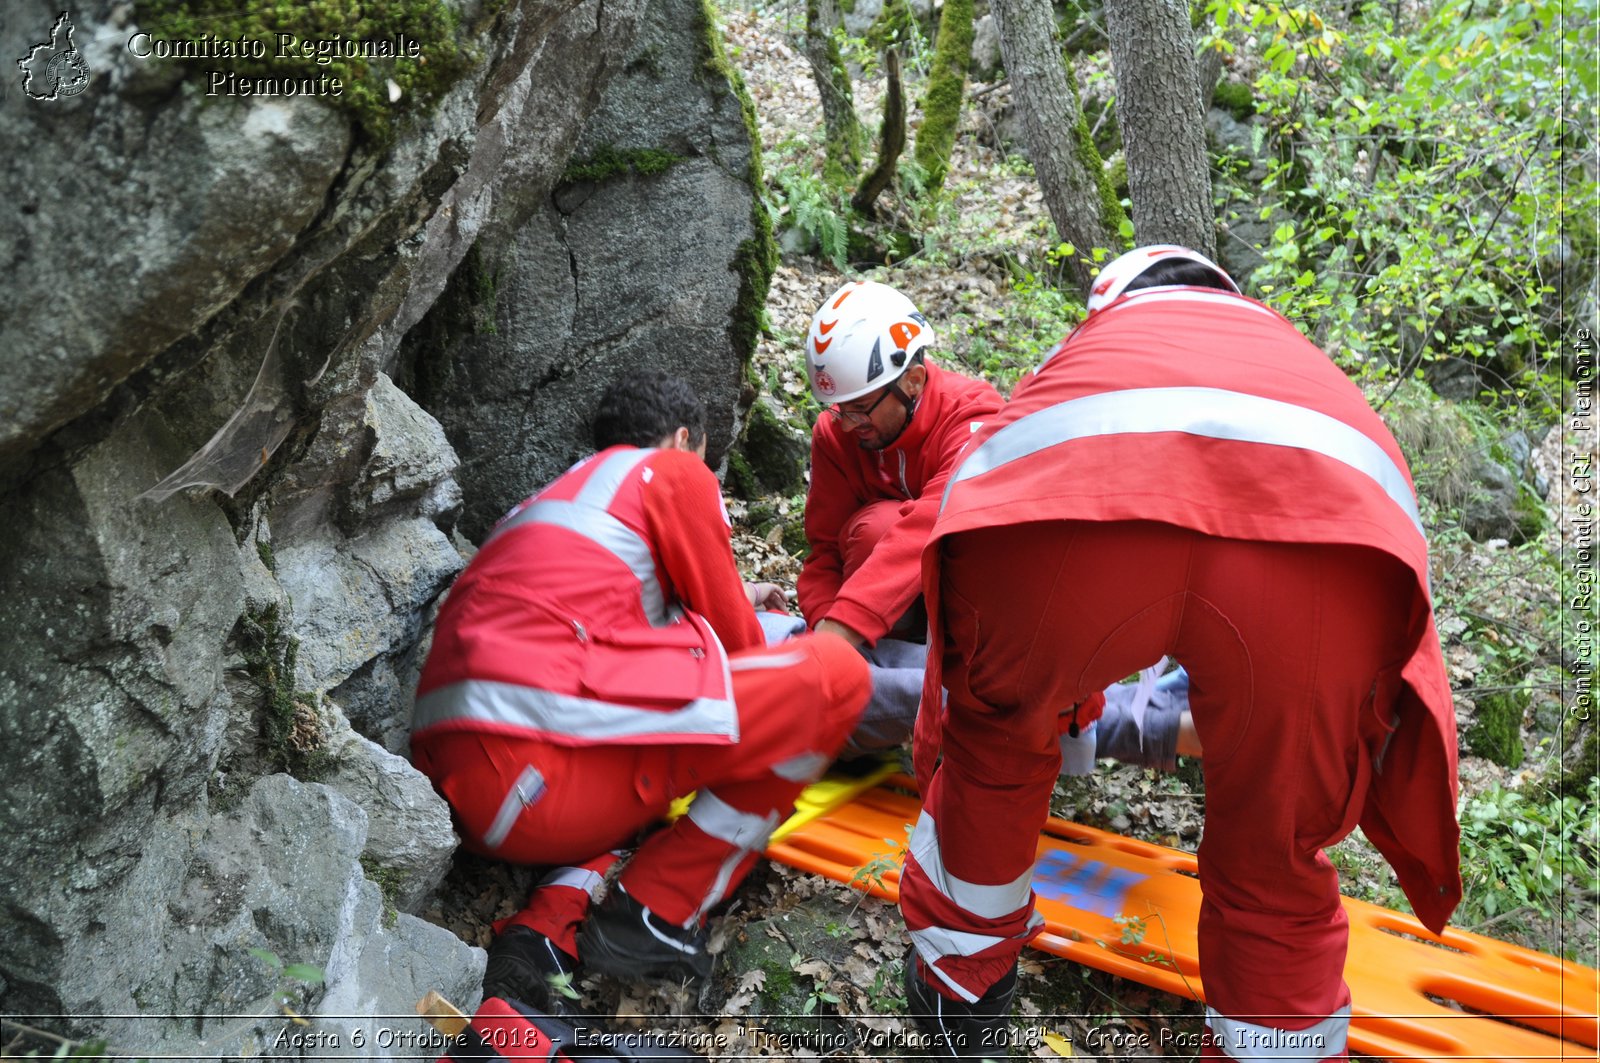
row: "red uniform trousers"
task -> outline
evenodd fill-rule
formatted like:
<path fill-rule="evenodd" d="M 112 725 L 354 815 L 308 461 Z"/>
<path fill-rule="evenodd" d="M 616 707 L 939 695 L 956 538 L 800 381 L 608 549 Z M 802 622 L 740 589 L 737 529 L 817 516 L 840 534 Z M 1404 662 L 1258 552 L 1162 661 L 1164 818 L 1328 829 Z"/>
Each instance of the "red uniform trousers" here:
<path fill-rule="evenodd" d="M 631 844 L 640 831 L 664 817 L 673 799 L 698 790 L 689 813 L 647 839 L 620 878 L 629 893 L 663 919 L 686 927 L 697 923 L 744 878 L 805 785 L 820 776 L 850 732 L 871 690 L 866 664 L 849 644 L 830 636 L 803 636 L 776 646 L 729 655 L 740 733 L 738 743 L 562 746 L 538 738 L 456 731 L 426 737 L 413 751 L 414 762 L 447 798 L 469 850 L 523 864 L 559 865 L 531 895 L 527 908 L 504 923 L 527 925 L 547 935 L 561 948 L 576 956 L 575 933 L 606 870 L 619 857 L 608 850 Z M 540 781 L 534 794 L 523 783 L 523 808 L 498 846 L 484 842 L 531 765 Z"/>
<path fill-rule="evenodd" d="M 1411 570 L 1378 551 L 1350 546 L 1228 540 L 1157 522 L 1058 522 L 976 529 L 945 540 L 940 574 L 944 681 L 950 695 L 941 762 L 924 803 L 937 838 L 915 840 L 901 888 L 901 908 L 925 961 L 937 962 L 935 988 L 978 995 L 1007 972 L 1025 942 L 1038 932 L 1028 878 L 1059 765 L 1058 707 L 1082 699 L 1166 653 L 1190 670 L 1192 715 L 1205 751 L 1206 827 L 1198 855 L 1203 900 L 1199 923 L 1200 960 L 1211 1035 L 1231 1050 L 1205 1049 L 1208 1056 L 1292 1055 L 1315 1059 L 1344 1059 L 1350 994 L 1342 979 L 1348 934 L 1335 871 L 1321 850 L 1353 830 L 1363 807 L 1371 758 L 1380 751 L 1410 645 L 1407 619 L 1415 591 Z M 1263 1054 L 1277 1031 L 1306 1031 L 1280 1043 L 1318 1046 L 1321 1050 Z M 989 905 L 985 914 L 950 899 L 962 892 Z M 1000 908 L 1021 896 L 1022 907 L 1002 913 Z"/>
<path fill-rule="evenodd" d="M 895 499 L 880 499 L 866 504 L 856 511 L 842 527 L 839 540 L 843 580 L 848 581 L 867 559 L 880 540 L 902 519 L 901 512 L 902 502 Z M 923 642 L 926 635 L 926 611 L 920 594 L 884 637 L 908 641 Z M 807 618 L 814 624 L 816 618 Z"/>

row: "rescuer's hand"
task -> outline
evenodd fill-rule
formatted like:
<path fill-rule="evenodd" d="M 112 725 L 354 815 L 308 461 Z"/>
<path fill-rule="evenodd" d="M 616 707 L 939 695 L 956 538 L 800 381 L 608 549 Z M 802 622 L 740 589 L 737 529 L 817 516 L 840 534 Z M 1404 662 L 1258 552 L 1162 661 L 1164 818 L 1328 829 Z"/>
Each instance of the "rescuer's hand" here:
<path fill-rule="evenodd" d="M 745 588 L 752 606 L 757 610 L 776 611 L 785 611 L 787 603 L 782 588 L 771 582 L 755 583 L 745 582 Z"/>
<path fill-rule="evenodd" d="M 828 619 L 824 619 L 817 624 L 814 630 L 817 634 L 830 633 L 844 639 L 852 645 L 859 647 L 865 643 L 865 637 L 842 623 Z"/>

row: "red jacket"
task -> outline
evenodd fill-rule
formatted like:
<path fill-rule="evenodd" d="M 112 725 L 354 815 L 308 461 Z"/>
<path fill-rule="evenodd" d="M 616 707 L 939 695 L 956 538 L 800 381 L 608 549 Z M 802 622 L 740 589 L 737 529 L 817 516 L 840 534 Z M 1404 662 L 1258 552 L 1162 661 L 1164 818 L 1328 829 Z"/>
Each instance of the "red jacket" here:
<path fill-rule="evenodd" d="M 1431 610 L 1427 551 L 1409 472 L 1396 441 L 1359 391 L 1326 356 L 1276 312 L 1243 297 L 1199 289 L 1135 293 L 1091 316 L 1016 390 L 1006 408 L 979 431 L 954 475 L 924 555 L 929 613 L 937 628 L 936 580 L 939 537 L 975 528 L 1043 520 L 1159 520 L 1220 537 L 1286 542 L 1351 544 L 1377 548 L 1409 565 L 1416 579 L 1411 629 L 1416 639 L 1400 678 L 1396 729 L 1373 780 L 1360 826 L 1393 866 L 1420 919 L 1440 929 L 1459 898 L 1455 715 Z M 919 730 L 918 763 L 930 761 L 935 722 Z M 938 631 L 929 652 L 929 684 L 938 683 Z"/>
<path fill-rule="evenodd" d="M 440 614 L 418 691 L 413 738 L 444 730 L 472 730 L 535 736 L 557 744 L 735 742 L 739 738 L 726 654 L 763 645 L 763 637 L 735 566 L 718 482 L 699 457 L 679 451 L 618 446 L 583 460 L 502 520 L 453 586 Z"/>
<path fill-rule="evenodd" d="M 825 617 L 844 624 L 874 642 L 884 635 L 920 593 L 919 557 L 935 519 L 945 481 L 962 447 L 971 439 L 976 426 L 999 410 L 1004 402 L 992 385 L 926 364 L 927 381 L 909 425 L 892 445 L 878 452 L 861 448 L 843 423 L 828 415 L 818 421 L 812 437 L 811 479 L 806 503 L 805 528 L 810 550 L 796 585 L 801 612 L 812 626 Z M 840 542 L 842 528 L 863 505 L 886 499 L 902 500 L 901 519 L 875 547 L 867 561 L 845 582 Z"/>

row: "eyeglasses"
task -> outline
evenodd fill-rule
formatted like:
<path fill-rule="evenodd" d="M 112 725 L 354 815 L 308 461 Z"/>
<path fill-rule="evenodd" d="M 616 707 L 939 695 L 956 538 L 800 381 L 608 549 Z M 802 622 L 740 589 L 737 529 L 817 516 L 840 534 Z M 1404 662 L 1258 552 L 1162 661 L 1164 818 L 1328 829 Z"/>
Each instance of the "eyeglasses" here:
<path fill-rule="evenodd" d="M 875 401 L 863 410 L 850 410 L 836 404 L 828 408 L 828 412 L 837 418 L 855 426 L 860 426 L 868 424 L 872 413 L 894 390 L 893 386 L 885 388 Z"/>

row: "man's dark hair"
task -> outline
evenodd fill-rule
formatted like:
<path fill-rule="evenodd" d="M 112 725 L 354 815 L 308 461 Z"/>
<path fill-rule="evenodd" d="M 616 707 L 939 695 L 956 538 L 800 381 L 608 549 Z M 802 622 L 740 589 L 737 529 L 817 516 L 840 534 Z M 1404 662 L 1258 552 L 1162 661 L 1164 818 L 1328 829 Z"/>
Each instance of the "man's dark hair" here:
<path fill-rule="evenodd" d="M 1180 285 L 1212 288 L 1231 292 L 1235 291 L 1225 276 L 1216 270 L 1189 259 L 1173 257 L 1154 260 L 1138 277 L 1127 285 L 1124 291 L 1132 291 L 1144 288 Z"/>
<path fill-rule="evenodd" d="M 600 398 L 593 420 L 593 442 L 597 451 L 621 444 L 643 447 L 654 446 L 681 427 L 688 428 L 690 446 L 697 446 L 706 436 L 706 419 L 704 406 L 691 386 L 680 378 L 654 369 L 627 373 L 611 385 Z"/>

